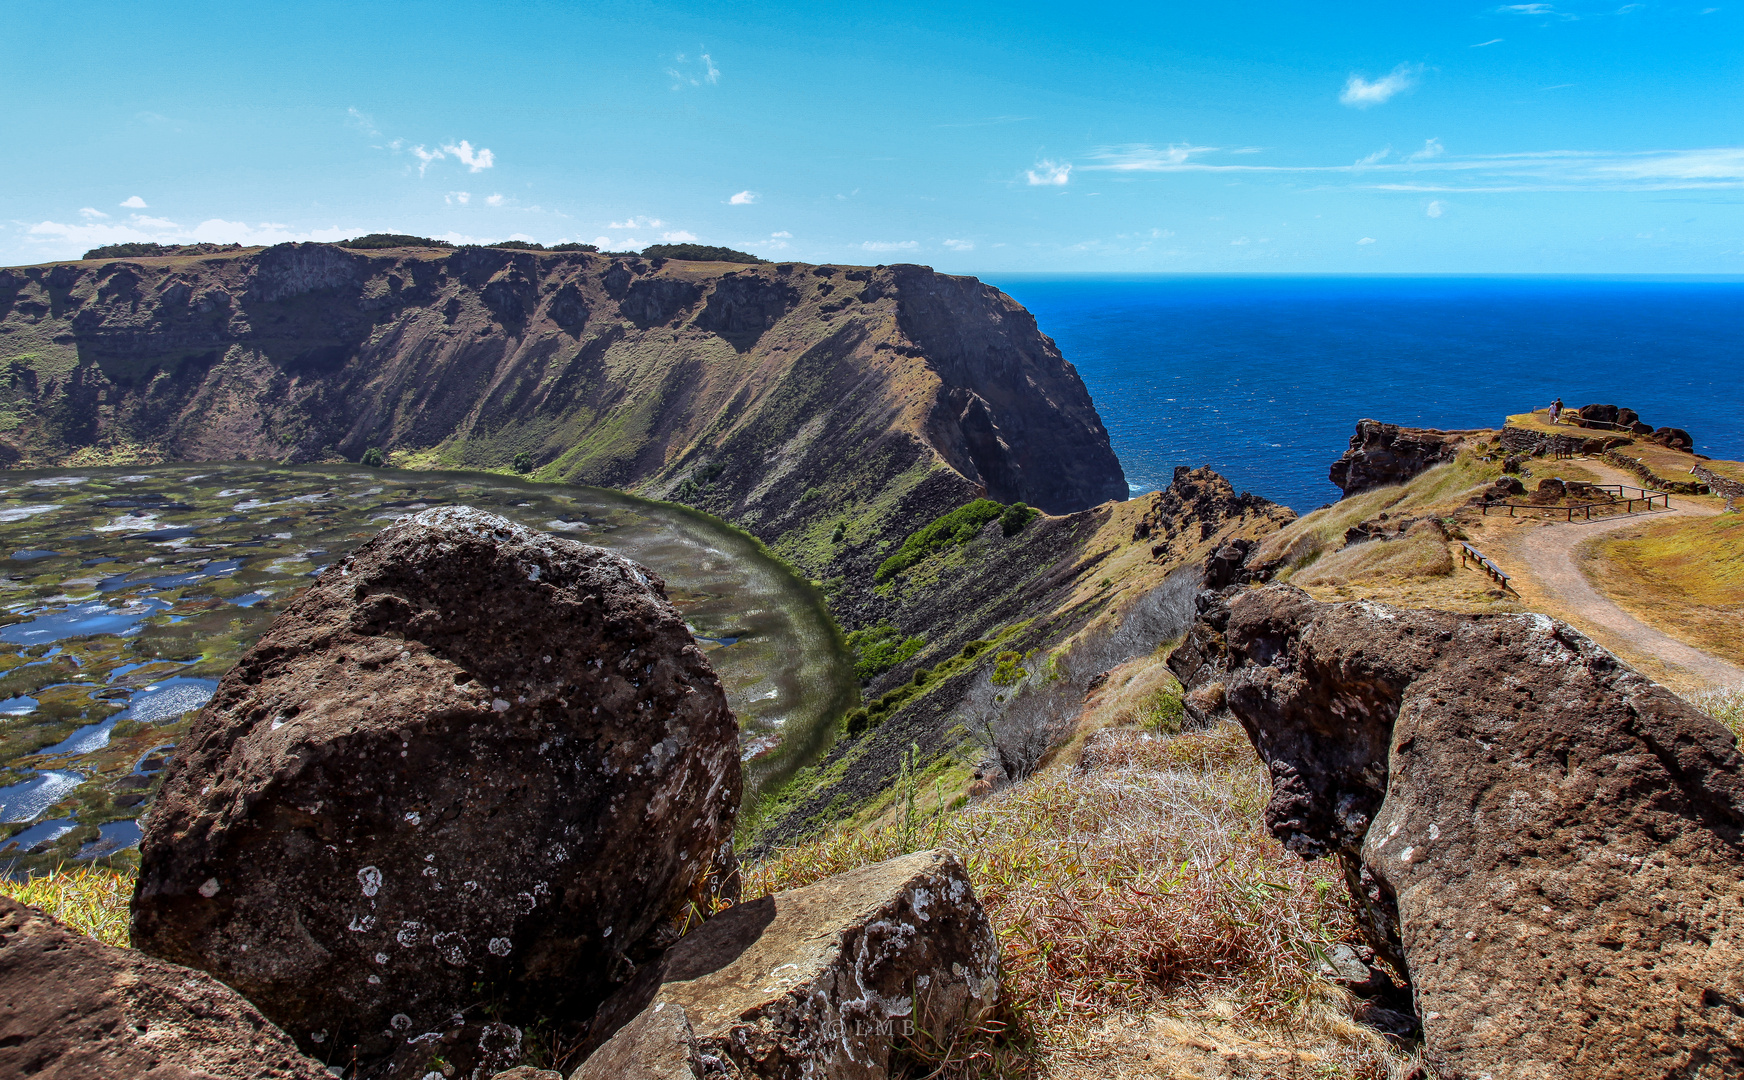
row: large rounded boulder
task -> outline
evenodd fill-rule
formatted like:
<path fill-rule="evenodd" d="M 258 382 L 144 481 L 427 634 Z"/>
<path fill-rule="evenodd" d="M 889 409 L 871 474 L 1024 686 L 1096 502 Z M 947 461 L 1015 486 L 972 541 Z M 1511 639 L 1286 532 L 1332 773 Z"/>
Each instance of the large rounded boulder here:
<path fill-rule="evenodd" d="M 137 948 L 211 973 L 241 992 L 310 1051 L 384 1054 L 449 1027 L 470 1008 L 516 1023 L 544 1015 L 583 1016 L 634 968 L 626 954 L 666 933 L 674 917 L 732 885 L 731 837 L 741 788 L 736 725 L 719 682 L 654 574 L 621 557 L 465 507 L 435 508 L 393 524 L 301 594 L 227 676 L 177 751 L 146 829 L 131 929 Z"/>

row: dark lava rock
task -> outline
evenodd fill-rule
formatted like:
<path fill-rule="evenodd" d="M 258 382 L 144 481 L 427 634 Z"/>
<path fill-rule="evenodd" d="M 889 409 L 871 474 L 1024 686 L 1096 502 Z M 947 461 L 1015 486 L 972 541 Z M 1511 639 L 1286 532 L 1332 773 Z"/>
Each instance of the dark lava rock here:
<path fill-rule="evenodd" d="M 758 1080 L 876 1080 L 889 1075 L 894 1048 L 910 1038 L 930 1047 L 950 1046 L 965 1026 L 986 1014 L 997 1002 L 1000 949 L 997 938 L 959 860 L 949 852 L 925 850 L 726 909 L 688 935 L 601 1009 L 592 1040 L 610 1039 L 594 1050 L 570 1080 L 690 1080 L 724 1075 Z"/>
<path fill-rule="evenodd" d="M 1580 420 L 1594 422 L 1598 424 L 1609 425 L 1618 423 L 1619 409 L 1616 405 L 1594 404 L 1589 404 L 1578 410 L 1577 415 Z"/>
<path fill-rule="evenodd" d="M 57 1080 L 117 1080 L 136 1077 L 154 1080 L 331 1080 L 321 1063 L 300 1053 L 294 1044 L 238 993 L 209 976 L 132 950 L 109 946 L 74 931 L 39 910 L 0 896 L 0 1076 L 53 1078 Z"/>
<path fill-rule="evenodd" d="M 1359 422 L 1345 454 L 1330 467 L 1330 479 L 1348 497 L 1374 488 L 1402 484 L 1436 464 L 1454 459 L 1462 442 L 1468 437 L 1480 433 L 1474 430 L 1448 431 L 1408 428 L 1364 418 Z"/>
<path fill-rule="evenodd" d="M 1297 589 L 1275 585 L 1212 599 L 1170 665 L 1189 686 L 1216 681 L 1274 777 L 1266 822 L 1284 844 L 1308 857 L 1338 856 L 1376 950 L 1409 974 L 1421 1018 L 1427 1056 L 1443 1077 L 1720 1077 L 1744 1069 L 1744 762 L 1726 729 L 1566 626 L 1539 615 L 1462 615 L 1391 608 L 1367 602 L 1323 604 Z"/>
<path fill-rule="evenodd" d="M 625 956 L 671 916 L 735 879 L 730 840 L 741 788 L 736 729 L 719 683 L 654 574 L 612 553 L 535 532 L 468 507 L 443 507 L 401 520 L 320 576 L 228 674 L 175 753 L 144 837 L 132 937 L 142 950 L 209 971 L 244 993 L 306 1047 L 358 1044 L 366 1057 L 454 1027 L 454 1015 L 483 1000 L 501 1004 L 497 1019 L 519 1024 L 540 1015 L 584 1016 L 633 966 Z"/>
<path fill-rule="evenodd" d="M 1654 431 L 1650 437 L 1650 441 L 1672 449 L 1689 450 L 1693 447 L 1693 438 L 1686 430 L 1669 427 L 1660 427 Z"/>

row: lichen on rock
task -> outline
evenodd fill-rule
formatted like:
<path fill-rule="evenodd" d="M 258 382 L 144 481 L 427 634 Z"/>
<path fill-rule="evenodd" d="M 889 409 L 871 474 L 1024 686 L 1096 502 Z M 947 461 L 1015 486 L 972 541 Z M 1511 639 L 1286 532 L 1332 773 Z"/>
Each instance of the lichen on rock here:
<path fill-rule="evenodd" d="M 597 1047 L 570 1080 L 618 1080 L 622 1077 L 691 1080 L 721 1074 L 764 1080 L 883 1080 L 902 1044 L 941 1045 L 993 1008 L 998 998 L 999 943 L 960 862 L 949 852 L 929 851 L 901 857 L 729 908 L 686 937 L 604 1006 L 595 1022 Z"/>

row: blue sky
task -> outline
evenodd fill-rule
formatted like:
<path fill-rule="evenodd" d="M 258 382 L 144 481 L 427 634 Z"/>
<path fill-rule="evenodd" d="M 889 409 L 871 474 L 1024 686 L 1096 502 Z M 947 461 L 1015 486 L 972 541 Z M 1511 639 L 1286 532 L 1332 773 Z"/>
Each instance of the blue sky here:
<path fill-rule="evenodd" d="M 6 4 L 0 47 L 0 143 L 10 151 L 0 186 L 0 263 L 69 258 L 96 244 L 135 239 L 271 242 L 397 231 L 465 240 L 581 240 L 616 249 L 675 239 L 727 244 L 774 258 L 863 263 L 921 262 L 954 272 L 1383 272 L 1744 273 L 1744 0 L 1707 3 L 1389 3 L 1073 4 L 551 4 Z"/>

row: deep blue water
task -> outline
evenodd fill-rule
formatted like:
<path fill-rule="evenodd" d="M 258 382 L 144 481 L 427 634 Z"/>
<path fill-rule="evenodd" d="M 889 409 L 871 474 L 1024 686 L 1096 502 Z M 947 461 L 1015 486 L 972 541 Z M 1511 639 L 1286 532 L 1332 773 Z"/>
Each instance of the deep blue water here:
<path fill-rule="evenodd" d="M 1136 494 L 1168 484 L 1174 465 L 1213 465 L 1237 486 L 1305 512 L 1339 496 L 1326 471 L 1347 446 L 1357 420 L 1367 417 L 1414 426 L 1453 428 L 1500 426 L 1506 415 L 1546 406 L 1557 395 L 1572 408 L 1597 401 L 1635 408 L 1646 422 L 1689 429 L 1701 454 L 1744 460 L 1744 279 L 1223 277 L 1156 276 L 1134 277 L 993 275 L 987 279 L 1025 305 L 1081 372 Z"/>

